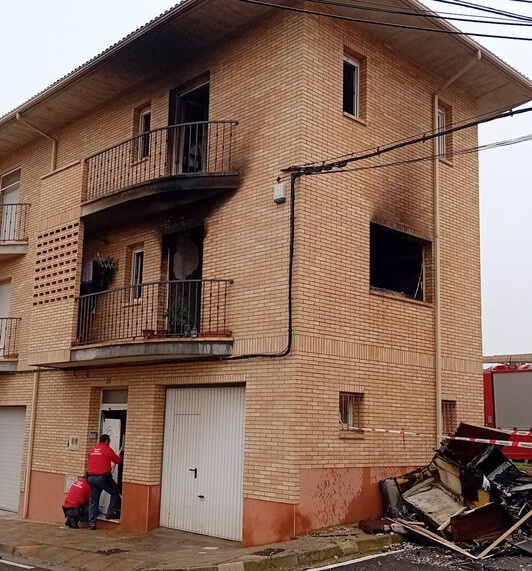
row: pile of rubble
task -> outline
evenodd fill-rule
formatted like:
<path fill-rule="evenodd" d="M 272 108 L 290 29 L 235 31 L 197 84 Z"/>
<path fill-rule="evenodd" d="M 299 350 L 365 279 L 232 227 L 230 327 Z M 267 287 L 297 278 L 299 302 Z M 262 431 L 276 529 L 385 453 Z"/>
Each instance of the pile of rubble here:
<path fill-rule="evenodd" d="M 443 442 L 430 464 L 399 477 L 386 479 L 381 482 L 386 520 L 373 526 L 396 531 L 400 528 L 426 540 L 440 544 L 472 559 L 479 559 L 505 549 L 505 542 L 509 542 L 524 553 L 532 556 L 532 476 L 518 469 L 501 451 L 501 446 L 481 443 L 447 439 Z M 455 436 L 504 440 L 507 435 L 503 432 L 461 423 Z"/>

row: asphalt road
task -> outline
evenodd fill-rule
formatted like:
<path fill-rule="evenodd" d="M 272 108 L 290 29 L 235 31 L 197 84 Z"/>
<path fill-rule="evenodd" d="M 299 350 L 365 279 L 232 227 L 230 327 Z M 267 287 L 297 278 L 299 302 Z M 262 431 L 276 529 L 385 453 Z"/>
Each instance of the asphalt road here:
<path fill-rule="evenodd" d="M 411 549 L 400 552 L 392 552 L 381 556 L 364 558 L 345 564 L 330 567 L 329 571 L 443 571 L 447 570 L 460 571 L 532 571 L 532 557 L 522 556 L 509 556 L 488 558 L 481 561 L 467 560 L 446 551 L 424 547 L 417 549 Z"/>

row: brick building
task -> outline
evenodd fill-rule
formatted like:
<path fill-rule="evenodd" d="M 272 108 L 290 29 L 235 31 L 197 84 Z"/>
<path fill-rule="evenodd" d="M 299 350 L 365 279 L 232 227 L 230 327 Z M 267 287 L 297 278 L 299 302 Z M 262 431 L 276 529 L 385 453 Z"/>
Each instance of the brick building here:
<path fill-rule="evenodd" d="M 285 167 L 327 160 L 507 110 L 532 98 L 532 83 L 466 37 L 365 24 L 223 0 L 186 0 L 0 119 L 0 181 L 2 196 L 0 239 L 0 462 L 0 506 L 35 520 L 60 521 L 66 485 L 85 470 L 87 452 L 102 431 L 111 433 L 115 447 L 125 449 L 123 468 L 115 475 L 123 484 L 122 520 L 100 524 L 137 532 L 164 526 L 235 539 L 250 545 L 285 539 L 309 530 L 379 515 L 378 480 L 428 460 L 432 443 L 347 431 L 347 426 L 404 428 L 431 434 L 460 420 L 482 423 L 478 182 L 476 153 L 458 154 L 477 145 L 476 127 L 347 166 L 401 165 L 338 173 L 340 166 L 317 174 Z M 453 31 L 449 23 L 424 19 L 423 27 Z M 391 23 L 412 24 L 410 16 L 389 14 L 382 17 Z M 438 158 L 421 162 L 403 162 L 435 154 Z"/>

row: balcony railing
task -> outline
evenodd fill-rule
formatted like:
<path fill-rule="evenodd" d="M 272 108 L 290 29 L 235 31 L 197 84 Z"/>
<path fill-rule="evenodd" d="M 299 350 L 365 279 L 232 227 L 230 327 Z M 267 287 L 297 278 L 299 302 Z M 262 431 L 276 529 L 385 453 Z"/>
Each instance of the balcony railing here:
<path fill-rule="evenodd" d="M 18 358 L 16 347 L 17 336 L 21 318 L 0 317 L 0 359 L 14 359 Z"/>
<path fill-rule="evenodd" d="M 118 144 L 86 159 L 87 167 L 87 186 L 85 196 L 86 201 L 94 200 L 121 190 L 174 175 L 222 174 L 231 172 L 231 160 L 233 132 L 236 121 L 213 121 L 174 125 L 149 131 Z"/>
<path fill-rule="evenodd" d="M 127 340 L 165 338 L 186 338 L 212 336 L 229 336 L 226 320 L 227 296 L 231 280 L 188 280 L 149 283 L 80 296 L 77 301 L 79 305 L 78 312 L 77 345 L 84 345 L 119 340 Z"/>
<path fill-rule="evenodd" d="M 19 241 L 28 241 L 27 226 L 27 215 L 30 204 L 24 203 L 18 203 L 16 204 L 4 204 L 0 205 L 0 243 Z"/>

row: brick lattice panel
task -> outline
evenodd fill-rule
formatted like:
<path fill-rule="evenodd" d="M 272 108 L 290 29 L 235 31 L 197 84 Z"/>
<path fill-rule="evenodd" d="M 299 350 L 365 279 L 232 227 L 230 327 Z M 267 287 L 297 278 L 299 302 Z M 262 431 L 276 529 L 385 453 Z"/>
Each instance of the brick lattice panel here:
<path fill-rule="evenodd" d="M 40 305 L 73 298 L 75 289 L 76 269 L 79 235 L 79 223 L 77 222 L 43 233 L 38 236 L 36 259 L 35 280 L 33 298 L 33 306 Z"/>

